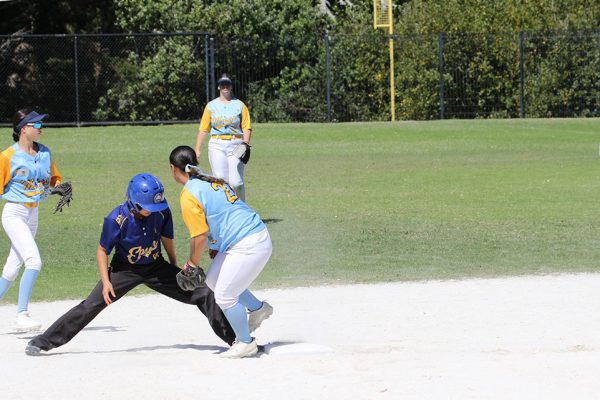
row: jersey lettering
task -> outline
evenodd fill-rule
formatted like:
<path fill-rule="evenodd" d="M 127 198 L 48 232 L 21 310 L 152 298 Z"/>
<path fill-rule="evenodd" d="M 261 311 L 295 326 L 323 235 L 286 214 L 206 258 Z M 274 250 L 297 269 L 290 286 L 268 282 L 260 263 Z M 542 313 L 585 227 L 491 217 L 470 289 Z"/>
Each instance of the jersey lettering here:
<path fill-rule="evenodd" d="M 127 259 L 131 264 L 135 264 L 142 256 L 149 257 L 152 253 L 152 252 L 158 248 L 158 241 L 153 241 L 152 246 L 144 249 L 141 246 L 133 247 L 129 250 L 129 253 Z M 154 259 L 158 258 L 159 253 L 156 253 Z"/>

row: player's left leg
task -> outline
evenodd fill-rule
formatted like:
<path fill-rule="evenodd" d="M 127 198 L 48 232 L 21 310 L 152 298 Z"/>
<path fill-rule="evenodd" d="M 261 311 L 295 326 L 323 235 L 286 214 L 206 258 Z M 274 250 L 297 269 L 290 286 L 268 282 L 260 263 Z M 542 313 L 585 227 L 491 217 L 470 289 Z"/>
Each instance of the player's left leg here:
<path fill-rule="evenodd" d="M 245 193 L 245 186 L 243 178 L 245 168 L 245 164 L 241 162 L 238 158 L 232 155 L 228 155 L 227 159 L 228 167 L 228 176 L 225 178 L 230 185 L 234 190 L 239 198 L 246 202 Z"/>
<path fill-rule="evenodd" d="M 185 291 L 180 288 L 176 280 L 176 276 L 180 269 L 163 260 L 158 262 L 154 274 L 148 277 L 144 284 L 157 292 L 174 299 L 183 303 L 196 305 L 201 312 L 205 315 L 211 327 L 217 336 L 230 345 L 235 341 L 235 334 L 229 323 L 215 301 L 214 295 L 211 289 L 205 285 L 193 291 Z"/>
<path fill-rule="evenodd" d="M 21 332 L 41 329 L 41 324 L 30 317 L 28 310 L 28 305 L 32 290 L 42 265 L 41 259 L 35 239 L 38 223 L 38 208 L 27 208 L 20 204 L 6 203 L 2 215 L 2 223 L 5 231 L 9 237 L 12 247 L 3 274 L 6 280 L 14 280 L 19 268 L 17 264 L 24 263 L 25 269 L 20 280 L 19 289 L 17 316 L 15 322 L 15 330 Z"/>
<path fill-rule="evenodd" d="M 87 298 L 69 310 L 58 319 L 43 333 L 33 338 L 28 344 L 26 348 L 26 354 L 36 356 L 42 351 L 46 351 L 64 345 L 82 330 L 101 312 L 108 306 L 106 303 L 102 292 L 103 288 L 103 284 L 99 281 Z M 137 273 L 128 270 L 115 272 L 111 270 L 108 274 L 116 296 L 112 298 L 113 303 L 117 301 L 131 290 L 144 282 L 144 278 Z"/>

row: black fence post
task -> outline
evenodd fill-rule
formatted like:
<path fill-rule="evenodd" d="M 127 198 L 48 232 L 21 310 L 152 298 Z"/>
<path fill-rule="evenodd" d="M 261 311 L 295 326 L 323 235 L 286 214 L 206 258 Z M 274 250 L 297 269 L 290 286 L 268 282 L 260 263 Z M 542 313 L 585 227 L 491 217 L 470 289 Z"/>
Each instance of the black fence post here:
<path fill-rule="evenodd" d="M 210 69 L 211 91 L 211 98 L 215 98 L 216 96 L 215 67 L 215 41 L 213 37 L 211 37 L 210 40 L 210 50 L 211 64 Z"/>
<path fill-rule="evenodd" d="M 439 91 L 440 103 L 440 119 L 444 120 L 445 116 L 444 95 L 444 80 L 443 75 L 444 71 L 443 52 L 443 33 L 439 31 L 438 36 L 438 48 L 439 70 L 439 77 L 440 87 Z"/>
<path fill-rule="evenodd" d="M 206 102 L 207 104 L 210 100 L 210 94 L 209 61 L 209 37 L 207 33 L 205 33 L 204 36 L 204 44 L 205 52 L 204 50 L 205 62 L 205 86 Z"/>
<path fill-rule="evenodd" d="M 74 37 L 74 63 L 75 85 L 75 95 L 76 117 L 76 125 L 80 128 L 80 107 L 79 88 L 79 84 L 78 61 L 78 37 L 76 34 Z"/>
<path fill-rule="evenodd" d="M 324 38 L 325 50 L 325 54 L 326 76 L 326 99 L 327 121 L 331 123 L 331 107 L 330 76 L 330 42 L 329 40 L 330 38 L 328 34 L 325 34 Z"/>
<path fill-rule="evenodd" d="M 525 118 L 525 110 L 524 87 L 524 51 L 523 40 L 524 36 L 523 31 L 520 31 L 518 36 L 519 40 L 519 57 L 520 79 L 520 118 Z"/>

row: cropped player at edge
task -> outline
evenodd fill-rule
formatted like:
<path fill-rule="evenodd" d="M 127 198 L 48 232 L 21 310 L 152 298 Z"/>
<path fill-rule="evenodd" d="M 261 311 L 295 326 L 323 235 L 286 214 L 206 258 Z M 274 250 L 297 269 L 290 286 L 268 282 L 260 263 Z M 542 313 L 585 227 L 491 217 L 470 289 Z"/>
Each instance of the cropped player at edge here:
<path fill-rule="evenodd" d="M 200 260 L 208 243 L 209 255 L 213 259 L 206 274 L 206 283 L 214 292 L 216 302 L 223 311 L 236 334 L 236 340 L 229 350 L 220 354 L 225 358 L 240 358 L 254 356 L 258 350 L 256 340 L 249 335 L 260 326 L 262 322 L 272 314 L 273 308 L 266 302 L 258 300 L 248 289 L 264 268 L 272 252 L 272 243 L 266 227 L 257 213 L 246 205 L 225 181 L 202 173 L 197 166 L 197 159 L 194 150 L 188 146 L 179 146 L 170 153 L 170 167 L 174 180 L 184 186 L 180 195 L 180 201 L 184 222 L 190 234 L 190 258 L 183 268 L 183 275 L 195 276 L 194 271 L 200 270 Z"/>
<path fill-rule="evenodd" d="M 18 111 L 13 118 L 13 137 L 14 143 L 0 154 L 0 195 L 6 202 L 2 214 L 3 227 L 11 242 L 11 248 L 0 278 L 0 300 L 17 278 L 21 265 L 25 268 L 20 280 L 18 298 L 18 306 L 14 329 L 18 332 L 33 331 L 41 328 L 41 323 L 31 318 L 28 309 L 28 305 L 32 290 L 43 263 L 35 239 L 38 227 L 38 205 L 51 192 L 51 188 L 59 186 L 61 182 L 61 176 L 55 164 L 54 159 L 49 149 L 37 141 L 42 137 L 43 120 L 49 116 L 25 108 Z"/>
<path fill-rule="evenodd" d="M 206 135 L 210 135 L 208 147 L 208 156 L 212 174 L 216 177 L 224 180 L 232 186 L 239 198 L 245 201 L 245 189 L 243 177 L 245 165 L 249 161 L 250 153 L 251 123 L 248 109 L 244 103 L 232 95 L 233 82 L 227 74 L 223 74 L 217 82 L 220 95 L 206 105 L 201 119 L 195 145 L 196 158 L 200 159 L 202 145 Z"/>
<path fill-rule="evenodd" d="M 181 270 L 176 267 L 176 258 L 173 237 L 173 224 L 171 212 L 164 196 L 163 184 L 153 175 L 143 173 L 134 176 L 128 185 L 126 196 L 127 200 L 112 210 L 104 220 L 102 232 L 96 253 L 100 281 L 86 299 L 63 315 L 42 334 L 35 337 L 27 344 L 25 351 L 27 355 L 34 356 L 67 343 L 111 303 L 118 300 L 132 289 L 142 284 L 157 292 L 183 303 L 196 305 L 207 318 L 213 330 L 221 339 L 229 344 L 233 343 L 236 336 L 222 312 L 216 304 L 212 291 L 207 286 L 199 287 L 193 291 L 184 291 L 178 286 L 176 276 Z M 161 242 L 164 247 L 170 262 L 163 258 L 161 250 Z M 109 268 L 108 255 L 115 249 Z"/>

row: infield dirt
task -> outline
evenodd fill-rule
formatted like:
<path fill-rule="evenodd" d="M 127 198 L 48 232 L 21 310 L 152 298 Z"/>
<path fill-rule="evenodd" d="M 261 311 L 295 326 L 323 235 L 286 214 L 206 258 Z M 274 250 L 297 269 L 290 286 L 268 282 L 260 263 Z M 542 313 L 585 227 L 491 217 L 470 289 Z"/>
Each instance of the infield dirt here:
<path fill-rule="evenodd" d="M 254 334 L 266 350 L 257 358 L 237 360 L 220 359 L 217 354 L 226 348 L 211 331 L 205 319 L 195 307 L 183 305 L 160 295 L 126 297 L 110 306 L 67 345 L 36 357 L 25 356 L 24 347 L 33 334 L 11 334 L 16 305 L 0 306 L 0 398 L 5 399 L 229 399 L 504 399 L 596 399 L 600 390 L 600 274 L 560 275 L 304 288 L 256 291 L 275 307 L 275 314 Z M 79 301 L 30 304 L 32 315 L 47 326 Z"/>

